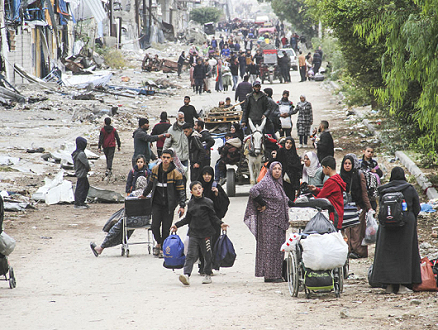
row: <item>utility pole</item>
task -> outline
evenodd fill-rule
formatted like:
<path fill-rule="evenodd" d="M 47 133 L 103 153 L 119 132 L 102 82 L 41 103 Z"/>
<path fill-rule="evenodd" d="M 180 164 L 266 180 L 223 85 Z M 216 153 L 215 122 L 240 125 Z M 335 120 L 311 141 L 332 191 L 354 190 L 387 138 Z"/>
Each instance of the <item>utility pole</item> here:
<path fill-rule="evenodd" d="M 8 81 L 8 82 L 12 83 L 11 69 L 9 64 L 8 57 L 9 47 L 7 42 L 7 38 L 5 22 L 4 17 L 5 17 L 4 4 L 4 0 L 0 0 L 0 19 L 1 39 L 2 39 L 1 46 L 1 54 L 3 57 L 5 64 L 6 77 Z"/>

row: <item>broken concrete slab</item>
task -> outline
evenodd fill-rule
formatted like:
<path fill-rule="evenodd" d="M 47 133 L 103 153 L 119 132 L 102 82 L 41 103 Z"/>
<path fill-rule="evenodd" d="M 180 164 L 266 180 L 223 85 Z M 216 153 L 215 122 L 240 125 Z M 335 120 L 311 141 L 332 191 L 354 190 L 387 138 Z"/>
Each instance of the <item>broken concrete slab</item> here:
<path fill-rule="evenodd" d="M 113 191 L 95 187 L 91 186 L 90 186 L 87 198 L 93 200 L 97 202 L 104 202 L 117 203 L 124 202 L 124 198 L 120 193 Z"/>

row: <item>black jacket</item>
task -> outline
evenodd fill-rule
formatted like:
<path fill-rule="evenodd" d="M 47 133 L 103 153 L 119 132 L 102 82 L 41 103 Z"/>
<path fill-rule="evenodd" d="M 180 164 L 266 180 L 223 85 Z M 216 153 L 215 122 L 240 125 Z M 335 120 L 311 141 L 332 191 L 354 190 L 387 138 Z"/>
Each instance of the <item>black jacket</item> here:
<path fill-rule="evenodd" d="M 139 170 L 137 165 L 135 165 L 133 169 L 129 172 L 126 184 L 125 193 L 131 193 L 134 189 L 135 191 L 135 186 L 137 179 L 141 176 L 147 177 L 147 165 L 145 164 L 141 170 Z"/>
<path fill-rule="evenodd" d="M 247 95 L 246 99 L 243 105 L 242 123 L 248 124 L 248 117 L 252 120 L 255 125 L 260 124 L 262 120 L 262 116 L 268 117 L 270 109 L 269 102 L 267 95 L 261 91 L 260 92 L 261 94 L 257 100 L 256 99 L 253 92 Z"/>
<path fill-rule="evenodd" d="M 205 150 L 206 156 L 209 156 L 211 151 L 211 146 L 212 148 L 215 143 L 215 142 L 210 133 L 208 130 L 204 129 L 204 130 L 200 132 L 201 136 L 201 141 L 203 145 Z"/>
<path fill-rule="evenodd" d="M 245 100 L 247 95 L 248 94 L 252 92 L 252 87 L 251 83 L 243 81 L 244 82 L 239 83 L 237 86 L 235 93 L 235 101 L 237 101 L 238 100 L 240 102 Z"/>
<path fill-rule="evenodd" d="M 193 164 L 197 163 L 201 165 L 206 156 L 206 152 L 201 141 L 200 133 L 194 132 L 188 137 L 189 145 L 189 155 L 190 163 Z"/>
<path fill-rule="evenodd" d="M 320 140 L 317 144 L 317 156 L 320 163 L 326 156 L 334 156 L 334 145 L 332 137 L 329 131 L 323 131 L 320 136 Z"/>
<path fill-rule="evenodd" d="M 194 79 L 205 79 L 206 75 L 205 66 L 204 64 L 196 64 L 194 68 L 193 75 Z"/>
<path fill-rule="evenodd" d="M 199 198 L 193 198 L 189 201 L 186 216 L 181 220 L 175 223 L 175 227 L 180 227 L 187 224 L 189 225 L 189 231 L 188 235 L 191 237 L 201 238 L 212 237 L 215 233 L 214 225 L 220 226 L 223 222 L 218 218 L 214 210 L 213 201 L 209 199 L 204 197 Z"/>
<path fill-rule="evenodd" d="M 190 105 L 185 105 L 180 108 L 179 111 L 184 113 L 185 122 L 190 123 L 193 125 L 194 125 L 194 118 L 199 118 L 199 115 L 196 110 L 195 107 L 189 104 Z"/>

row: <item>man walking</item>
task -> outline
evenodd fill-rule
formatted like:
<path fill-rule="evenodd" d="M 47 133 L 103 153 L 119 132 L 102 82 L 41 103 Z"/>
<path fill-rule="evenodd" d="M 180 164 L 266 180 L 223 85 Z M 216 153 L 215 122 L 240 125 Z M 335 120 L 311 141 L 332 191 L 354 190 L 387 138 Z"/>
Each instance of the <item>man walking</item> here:
<path fill-rule="evenodd" d="M 162 248 L 162 243 L 169 235 L 170 228 L 172 224 L 173 220 L 174 211 L 177 205 L 179 205 L 179 215 L 182 216 L 184 212 L 186 198 L 185 187 L 183 181 L 183 176 L 176 168 L 173 162 L 173 151 L 166 149 L 162 151 L 161 163 L 153 168 L 148 184 L 140 198 L 145 198 L 151 193 L 152 209 L 152 226 L 151 226 L 155 241 L 157 242 L 153 252 L 155 256 L 162 257 L 163 253 Z"/>
<path fill-rule="evenodd" d="M 182 69 L 183 65 L 186 60 L 185 53 L 186 52 L 182 51 L 181 55 L 180 55 L 177 64 L 178 62 L 178 77 L 179 79 L 182 71 Z"/>
<path fill-rule="evenodd" d="M 299 55 L 300 54 L 298 58 L 299 65 L 299 69 L 301 78 L 300 82 L 303 82 L 307 80 L 306 76 L 307 68 L 305 56 L 302 52 L 303 51 L 299 51 Z"/>
<path fill-rule="evenodd" d="M 147 118 L 139 118 L 139 128 L 133 133 L 134 143 L 134 154 L 132 158 L 132 166 L 134 167 L 136 164 L 136 157 L 139 155 L 144 155 L 145 157 L 146 167 L 149 162 L 151 158 L 152 154 L 150 147 L 150 143 L 156 141 L 160 138 L 165 137 L 169 137 L 171 134 L 150 135 L 146 132 L 149 128 L 149 122 Z"/>
<path fill-rule="evenodd" d="M 205 150 L 202 144 L 201 139 L 201 135 L 197 132 L 193 132 L 193 127 L 190 123 L 186 123 L 182 126 L 184 133 L 188 140 L 189 144 L 190 173 L 190 179 L 192 182 L 198 180 L 202 167 L 201 167 L 205 158 Z"/>
<path fill-rule="evenodd" d="M 252 92 L 252 87 L 251 83 L 248 82 L 249 78 L 249 75 L 245 75 L 242 82 L 238 84 L 238 85 L 235 92 L 235 101 L 237 101 L 241 102 L 245 100 L 247 95 L 248 94 Z"/>
<path fill-rule="evenodd" d="M 178 112 L 176 121 L 168 130 L 169 135 L 166 139 L 163 146 L 163 150 L 172 148 L 176 153 L 182 164 L 186 167 L 188 167 L 189 152 L 188 141 L 187 137 L 185 136 L 182 128 L 185 123 L 184 113 Z"/>
<path fill-rule="evenodd" d="M 164 111 L 160 113 L 160 122 L 156 124 L 155 125 L 152 130 L 151 134 L 154 135 L 159 135 L 165 133 L 169 129 L 171 125 L 168 120 L 167 117 L 167 113 L 168 112 Z M 161 155 L 163 148 L 165 137 L 164 136 L 160 138 L 159 138 L 156 144 L 158 157 L 161 157 Z"/>
<path fill-rule="evenodd" d="M 112 170 L 113 158 L 114 158 L 116 142 L 117 142 L 118 150 L 119 152 L 121 148 L 121 142 L 117 131 L 111 124 L 111 118 L 108 117 L 104 119 L 105 126 L 101 129 L 99 137 L 98 148 L 99 152 L 101 152 L 102 147 L 105 155 L 107 167 L 105 175 L 107 176 L 111 174 Z"/>
<path fill-rule="evenodd" d="M 317 131 L 321 133 L 319 137 L 319 141 L 317 141 L 317 156 L 320 163 L 326 156 L 334 156 L 334 145 L 333 140 L 331 134 L 328 129 L 329 125 L 328 121 L 322 120 Z"/>
<path fill-rule="evenodd" d="M 178 112 L 182 112 L 184 115 L 185 122 L 192 124 L 192 128 L 194 125 L 194 118 L 199 118 L 199 116 L 194 106 L 192 105 L 190 105 L 190 98 L 189 96 L 185 96 L 184 99 L 184 105 L 180 108 Z"/>
<path fill-rule="evenodd" d="M 201 167 L 201 169 L 205 166 L 210 166 L 211 156 L 211 148 L 215 143 L 215 142 L 210 133 L 206 128 L 205 130 L 205 124 L 202 120 L 198 120 L 195 124 L 194 129 L 197 132 L 201 135 L 201 141 L 203 146 L 205 150 L 205 158 Z"/>

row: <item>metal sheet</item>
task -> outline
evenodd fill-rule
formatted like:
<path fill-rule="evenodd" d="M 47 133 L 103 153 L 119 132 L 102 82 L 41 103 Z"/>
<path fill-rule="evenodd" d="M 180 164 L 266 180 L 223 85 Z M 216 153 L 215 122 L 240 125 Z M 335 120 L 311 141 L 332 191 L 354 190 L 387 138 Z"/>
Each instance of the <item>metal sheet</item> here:
<path fill-rule="evenodd" d="M 101 22 L 107 18 L 107 16 L 103 8 L 102 3 L 100 0 L 88 0 L 82 2 L 85 3 L 93 14 L 94 18 L 96 21 L 97 22 Z"/>

